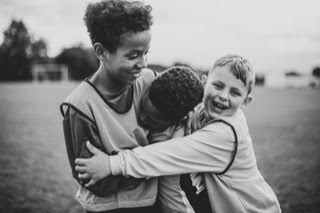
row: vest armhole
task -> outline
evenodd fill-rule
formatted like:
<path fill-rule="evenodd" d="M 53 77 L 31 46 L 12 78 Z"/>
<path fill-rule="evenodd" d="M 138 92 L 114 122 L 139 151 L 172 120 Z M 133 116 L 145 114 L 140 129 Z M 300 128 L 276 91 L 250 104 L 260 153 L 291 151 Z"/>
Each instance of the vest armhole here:
<path fill-rule="evenodd" d="M 214 123 L 219 122 L 223 123 L 230 127 L 233 133 L 235 141 L 234 139 L 234 150 L 233 148 L 231 159 L 229 163 L 223 171 L 216 173 L 214 174 L 217 175 L 222 175 L 226 173 L 232 165 L 235 159 L 238 147 L 238 138 L 235 130 L 233 126 L 229 123 L 224 120 L 220 119 L 212 121 L 209 123 Z"/>

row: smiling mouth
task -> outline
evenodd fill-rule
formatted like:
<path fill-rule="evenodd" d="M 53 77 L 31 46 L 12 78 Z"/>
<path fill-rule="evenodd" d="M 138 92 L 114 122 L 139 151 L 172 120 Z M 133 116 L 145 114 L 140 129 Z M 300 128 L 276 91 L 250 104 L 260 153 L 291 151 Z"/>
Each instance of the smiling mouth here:
<path fill-rule="evenodd" d="M 213 102 L 214 107 L 215 107 L 221 110 L 226 110 L 228 107 L 226 105 L 218 103 L 218 102 L 213 101 L 212 104 Z"/>
<path fill-rule="evenodd" d="M 129 75 L 134 76 L 132 77 L 136 78 L 140 77 L 141 73 L 142 72 L 136 72 L 134 73 L 129 73 Z"/>

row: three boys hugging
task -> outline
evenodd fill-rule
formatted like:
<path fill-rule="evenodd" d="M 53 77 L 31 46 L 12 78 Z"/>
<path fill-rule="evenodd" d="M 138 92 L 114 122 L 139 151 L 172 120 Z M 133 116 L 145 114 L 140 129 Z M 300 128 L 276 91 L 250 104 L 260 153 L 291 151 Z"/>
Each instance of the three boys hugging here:
<path fill-rule="evenodd" d="M 75 164 L 70 161 L 74 176 L 83 187 L 100 196 L 106 196 L 116 190 L 127 189 L 142 181 L 146 181 L 151 177 L 159 177 L 158 198 L 163 212 L 282 212 L 275 194 L 263 178 L 257 167 L 251 139 L 245 117 L 242 108 L 252 100 L 252 91 L 254 84 L 254 74 L 250 64 L 245 58 L 235 55 L 228 55 L 217 60 L 208 74 L 204 91 L 202 83 L 196 75 L 188 67 L 172 67 L 165 71 L 156 78 L 146 90 L 141 99 L 139 105 L 138 123 L 149 130 L 147 133 L 149 146 L 129 147 L 116 153 L 108 153 L 104 151 L 101 141 L 96 141 L 92 138 L 80 142 L 72 141 L 74 147 L 81 147 L 78 151 L 73 149 Z M 198 115 L 196 120 L 201 128 L 186 136 L 185 128 L 186 114 L 195 107 Z M 145 141 L 143 136 L 135 132 L 135 139 Z M 87 153 L 94 153 L 92 157 Z"/>

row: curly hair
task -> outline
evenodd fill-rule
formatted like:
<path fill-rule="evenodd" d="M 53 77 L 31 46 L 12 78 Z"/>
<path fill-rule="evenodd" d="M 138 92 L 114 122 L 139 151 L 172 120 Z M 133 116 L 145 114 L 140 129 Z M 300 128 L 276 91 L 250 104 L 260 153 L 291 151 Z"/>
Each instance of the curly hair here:
<path fill-rule="evenodd" d="M 184 66 L 174 66 L 168 69 L 157 78 L 153 81 L 149 89 L 149 98 L 153 105 L 163 114 L 172 121 L 177 122 L 183 118 L 186 114 L 202 101 L 204 94 L 204 89 L 202 84 L 200 80 L 196 74 L 189 68 Z"/>
<path fill-rule="evenodd" d="M 92 44 L 99 42 L 110 52 L 115 52 L 117 48 L 121 45 L 122 40 L 122 35 L 126 33 L 134 33 L 144 31 L 149 29 L 153 23 L 152 17 L 151 15 L 152 7 L 143 3 L 139 1 L 113 0 L 105 0 L 95 3 L 90 3 L 87 7 L 85 14 L 84 19 Z"/>
<path fill-rule="evenodd" d="M 249 61 L 243 57 L 242 57 L 238 55 L 227 55 L 218 59 L 215 63 L 209 73 L 210 76 L 216 67 L 223 67 L 225 66 L 229 68 L 229 70 L 236 78 L 241 80 L 248 88 L 248 93 L 249 95 L 252 91 L 255 81 L 255 74 Z"/>

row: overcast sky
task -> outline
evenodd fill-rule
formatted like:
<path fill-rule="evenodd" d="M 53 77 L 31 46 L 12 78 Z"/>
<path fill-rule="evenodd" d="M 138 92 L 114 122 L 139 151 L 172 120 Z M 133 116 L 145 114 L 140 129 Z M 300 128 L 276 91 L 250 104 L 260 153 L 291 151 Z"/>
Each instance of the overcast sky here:
<path fill-rule="evenodd" d="M 145 0 L 145 2 L 151 4 L 153 8 L 154 24 L 152 28 L 153 34 L 152 44 L 149 59 L 149 63 L 161 63 L 169 65 L 176 61 L 188 63 L 197 68 L 208 69 L 218 57 L 231 53 L 243 55 L 250 60 L 257 72 L 282 72 L 290 70 L 294 70 L 305 73 L 310 73 L 315 66 L 320 66 L 320 1 L 315 0 L 195 0 Z M 90 43 L 83 21 L 84 11 L 89 0 L 0 0 L 0 42 L 2 43 L 3 37 L 2 32 L 9 26 L 11 18 L 22 19 L 31 33 L 38 37 L 47 39 L 50 56 L 55 56 L 65 47 L 70 47 L 80 42 L 89 47 Z"/>

